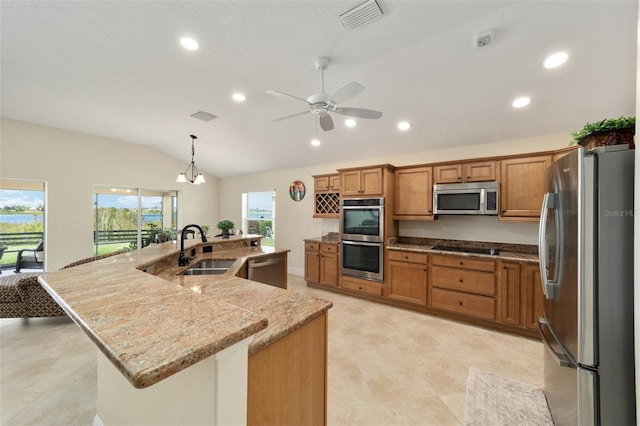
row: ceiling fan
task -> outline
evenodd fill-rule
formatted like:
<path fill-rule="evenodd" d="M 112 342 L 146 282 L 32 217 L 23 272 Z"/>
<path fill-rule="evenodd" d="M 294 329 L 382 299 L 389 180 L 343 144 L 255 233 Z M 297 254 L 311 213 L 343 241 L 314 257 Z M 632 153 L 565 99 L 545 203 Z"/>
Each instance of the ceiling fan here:
<path fill-rule="evenodd" d="M 296 99 L 306 103 L 309 109 L 305 111 L 292 114 L 271 120 L 273 122 L 279 121 L 310 113 L 317 114 L 321 129 L 328 131 L 334 129 L 334 123 L 332 118 L 329 114 L 330 112 L 352 117 L 368 119 L 378 119 L 382 116 L 382 112 L 368 109 L 348 107 L 339 107 L 338 104 L 348 100 L 360 93 L 364 88 L 362 85 L 354 81 L 344 85 L 330 94 L 325 93 L 324 88 L 324 71 L 330 64 L 330 58 L 326 57 L 317 57 L 314 62 L 317 69 L 321 71 L 322 75 L 321 80 L 321 92 L 313 95 L 305 99 L 289 94 L 274 90 L 267 90 L 267 93 L 279 97 L 287 97 Z"/>

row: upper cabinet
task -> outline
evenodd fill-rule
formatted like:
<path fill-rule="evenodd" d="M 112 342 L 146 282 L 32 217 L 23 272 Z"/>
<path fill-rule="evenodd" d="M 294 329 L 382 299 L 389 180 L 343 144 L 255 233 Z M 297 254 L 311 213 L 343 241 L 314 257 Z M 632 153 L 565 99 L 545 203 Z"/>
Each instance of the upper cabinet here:
<path fill-rule="evenodd" d="M 501 182 L 500 187 L 500 208 L 499 219 L 503 221 L 538 221 L 540 214 L 543 198 L 549 187 L 548 169 L 552 163 L 553 155 L 539 155 L 537 156 L 524 156 L 500 161 Z"/>
<path fill-rule="evenodd" d="M 382 196 L 384 191 L 383 170 L 383 166 L 357 169 L 346 169 L 340 170 L 341 194 L 343 197 L 348 196 Z"/>
<path fill-rule="evenodd" d="M 434 184 L 454 183 L 477 182 L 492 181 L 496 180 L 496 161 L 481 161 L 479 162 L 469 162 L 435 166 L 434 169 Z"/>
<path fill-rule="evenodd" d="M 332 174 L 316 175 L 314 176 L 314 213 L 313 217 L 324 218 L 335 218 L 339 217 L 340 179 L 340 175 L 336 173 Z"/>
<path fill-rule="evenodd" d="M 433 200 L 433 196 L 432 167 L 423 166 L 413 167 L 399 168 L 395 170 L 395 199 L 393 219 L 398 220 L 433 220 L 433 212 L 432 208 Z"/>
<path fill-rule="evenodd" d="M 316 193 L 321 192 L 340 192 L 340 176 L 337 172 L 333 174 L 317 175 L 313 176 L 314 178 L 314 190 Z"/>

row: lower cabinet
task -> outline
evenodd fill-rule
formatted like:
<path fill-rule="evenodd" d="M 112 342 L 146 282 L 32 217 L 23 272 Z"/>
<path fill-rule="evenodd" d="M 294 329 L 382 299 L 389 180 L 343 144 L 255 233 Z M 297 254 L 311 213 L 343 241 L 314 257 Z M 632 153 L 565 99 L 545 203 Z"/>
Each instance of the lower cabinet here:
<path fill-rule="evenodd" d="M 427 281 L 428 277 L 427 258 L 427 254 L 392 251 L 388 251 L 388 267 L 389 277 L 384 296 L 397 300 L 422 305 L 426 305 L 427 301 Z"/>
<path fill-rule="evenodd" d="M 422 312 L 446 315 L 461 320 L 496 328 L 532 337 L 537 336 L 538 318 L 543 316 L 544 297 L 541 285 L 540 269 L 537 263 L 488 257 L 433 253 L 422 251 L 386 250 L 385 283 L 340 275 L 339 245 L 333 244 L 306 242 L 305 278 L 309 284 L 327 289 L 347 290 L 350 294 L 398 306 L 415 309 Z"/>
<path fill-rule="evenodd" d="M 541 280 L 540 269 L 538 264 L 527 264 L 526 269 L 526 279 L 524 291 L 524 327 L 533 330 L 538 330 L 538 319 L 544 315 L 543 307 L 544 303 L 544 295 Z"/>
<path fill-rule="evenodd" d="M 340 279 L 340 287 L 345 289 L 363 293 L 370 295 L 382 296 L 382 284 L 377 282 L 365 280 L 357 278 L 342 276 Z"/>
<path fill-rule="evenodd" d="M 520 263 L 512 262 L 501 262 L 500 277 L 500 315 L 499 319 L 502 323 L 520 326 L 522 321 L 521 314 L 521 302 L 522 282 L 521 284 L 522 267 Z"/>
<path fill-rule="evenodd" d="M 305 279 L 307 282 L 333 286 L 338 286 L 339 280 L 339 256 L 337 243 L 329 243 L 305 242 Z"/>
<path fill-rule="evenodd" d="M 431 307 L 482 319 L 496 320 L 496 262 L 492 260 L 477 259 L 464 256 L 432 255 L 431 284 Z"/>
<path fill-rule="evenodd" d="M 339 282 L 339 263 L 338 244 L 329 244 L 321 243 L 320 248 L 319 283 L 326 285 L 337 286 Z"/>

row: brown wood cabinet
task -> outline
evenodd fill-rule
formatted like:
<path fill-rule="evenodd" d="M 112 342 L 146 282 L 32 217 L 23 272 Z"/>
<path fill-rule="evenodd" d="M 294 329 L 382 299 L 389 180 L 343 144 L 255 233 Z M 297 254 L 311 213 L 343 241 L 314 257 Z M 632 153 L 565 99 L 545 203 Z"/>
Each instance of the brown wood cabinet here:
<path fill-rule="evenodd" d="M 341 190 L 341 196 L 378 196 L 383 195 L 383 167 L 373 167 L 371 168 L 355 169 L 345 170 L 340 172 Z"/>
<path fill-rule="evenodd" d="M 319 283 L 325 285 L 338 286 L 339 282 L 339 261 L 338 244 L 321 243 L 320 248 L 319 282 Z"/>
<path fill-rule="evenodd" d="M 371 295 L 382 296 L 382 284 L 377 282 L 370 281 L 356 278 L 353 277 L 341 276 L 340 281 L 340 286 L 341 288 L 358 292 L 365 293 Z"/>
<path fill-rule="evenodd" d="M 520 326 L 522 321 L 521 316 L 521 289 L 522 281 L 521 279 L 523 267 L 519 262 L 501 262 L 500 277 L 500 314 L 499 319 L 502 323 Z"/>
<path fill-rule="evenodd" d="M 526 264 L 526 276 L 524 292 L 524 326 L 529 329 L 534 330 L 538 330 L 538 319 L 544 315 L 544 295 L 541 282 L 540 269 L 538 264 Z"/>
<path fill-rule="evenodd" d="M 433 220 L 433 196 L 432 167 L 410 167 L 410 168 L 395 169 L 395 200 L 393 218 L 396 220 Z"/>
<path fill-rule="evenodd" d="M 339 282 L 339 256 L 337 243 L 329 243 L 305 242 L 305 281 L 313 283 L 333 286 L 337 286 Z"/>
<path fill-rule="evenodd" d="M 389 278 L 384 295 L 390 298 L 406 302 L 413 303 L 425 306 L 427 303 L 427 281 L 428 277 L 427 254 L 406 252 L 392 250 L 388 250 L 388 264 Z"/>
<path fill-rule="evenodd" d="M 432 255 L 431 282 L 431 293 L 430 298 L 432 307 L 469 316 L 492 320 L 496 320 L 496 276 L 495 272 L 496 262 L 492 260 L 477 259 L 464 256 Z"/>
<path fill-rule="evenodd" d="M 308 282 L 318 283 L 320 279 L 320 256 L 319 251 L 320 247 L 320 243 L 305 242 L 305 280 Z"/>
<path fill-rule="evenodd" d="M 326 425 L 327 365 L 327 313 L 322 315 L 249 357 L 248 364 L 247 425 Z"/>
<path fill-rule="evenodd" d="M 436 166 L 434 168 L 434 180 L 436 184 L 492 181 L 496 180 L 496 161 L 480 161 L 478 162 L 469 162 Z"/>
<path fill-rule="evenodd" d="M 334 174 L 314 175 L 314 212 L 313 217 L 322 218 L 335 218 L 339 217 L 340 207 L 339 203 L 340 193 L 340 175 L 336 173 Z"/>
<path fill-rule="evenodd" d="M 340 192 L 340 176 L 337 172 L 332 174 L 318 175 L 314 175 L 314 192 Z"/>
<path fill-rule="evenodd" d="M 548 191 L 549 185 L 549 180 L 547 172 L 552 160 L 552 155 L 520 157 L 500 161 L 501 173 L 500 196 L 500 208 L 499 219 L 505 221 L 513 220 L 520 221 L 539 221 L 540 212 L 544 193 Z"/>

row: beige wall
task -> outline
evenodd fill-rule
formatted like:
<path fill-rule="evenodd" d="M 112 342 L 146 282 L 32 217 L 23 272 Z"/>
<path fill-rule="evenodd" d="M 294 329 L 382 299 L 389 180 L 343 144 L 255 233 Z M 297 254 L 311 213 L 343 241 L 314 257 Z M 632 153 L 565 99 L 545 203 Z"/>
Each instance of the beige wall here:
<path fill-rule="evenodd" d="M 93 224 L 92 219 L 92 204 L 93 184 L 179 191 L 179 205 L 178 220 L 180 226 L 191 223 L 210 224 L 214 229 L 217 222 L 218 180 L 206 174 L 207 184 L 198 186 L 175 183 L 175 177 L 186 167 L 186 163 L 181 162 L 151 147 L 15 121 L 2 119 L 0 131 L 0 178 L 44 181 L 46 185 L 46 270 L 55 270 L 72 261 L 92 255 Z"/>
<path fill-rule="evenodd" d="M 428 151 L 385 158 L 373 158 L 311 167 L 291 169 L 274 172 L 220 180 L 220 217 L 230 219 L 237 223 L 241 223 L 241 196 L 242 192 L 267 191 L 275 190 L 276 194 L 276 218 L 275 222 L 276 242 L 278 246 L 291 249 L 289 256 L 289 266 L 292 273 L 302 274 L 304 267 L 304 238 L 321 236 L 323 232 L 338 231 L 338 219 L 313 219 L 313 174 L 331 173 L 340 168 L 388 163 L 398 166 L 453 160 L 457 160 L 552 150 L 566 147 L 571 138 L 568 133 L 525 139 L 511 140 L 487 144 L 441 150 Z M 499 223 L 495 217 L 448 217 L 434 222 L 417 222 L 401 221 L 400 226 L 400 235 L 469 240 L 531 244 L 537 244 L 537 224 L 529 223 Z M 303 200 L 295 203 L 289 196 L 288 190 L 290 183 L 295 180 L 300 180 L 306 185 L 307 193 Z"/>

